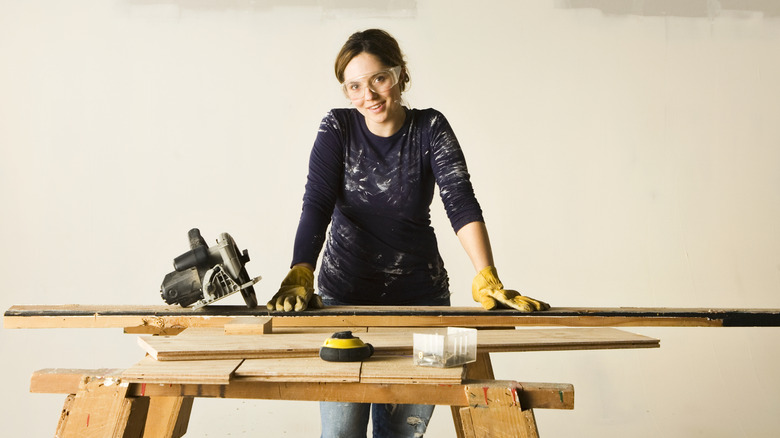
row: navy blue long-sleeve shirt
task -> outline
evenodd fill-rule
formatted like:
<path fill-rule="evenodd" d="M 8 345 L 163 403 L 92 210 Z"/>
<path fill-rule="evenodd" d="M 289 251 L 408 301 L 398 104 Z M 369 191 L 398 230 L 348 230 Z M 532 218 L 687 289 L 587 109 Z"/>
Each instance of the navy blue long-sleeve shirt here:
<path fill-rule="evenodd" d="M 333 109 L 323 119 L 311 153 L 301 217 L 296 235 L 292 265 L 304 262 L 315 265 L 324 242 L 325 246 L 318 278 L 318 289 L 322 296 L 351 304 L 406 305 L 449 296 L 448 276 L 439 253 L 434 231 L 430 224 L 430 209 L 435 185 L 439 186 L 440 195 L 454 231 L 469 223 L 483 220 L 481 209 L 475 197 L 461 148 L 446 118 L 436 110 L 406 109 L 406 119 L 401 129 L 390 137 L 376 136 L 368 130 L 364 117 L 355 109 Z"/>

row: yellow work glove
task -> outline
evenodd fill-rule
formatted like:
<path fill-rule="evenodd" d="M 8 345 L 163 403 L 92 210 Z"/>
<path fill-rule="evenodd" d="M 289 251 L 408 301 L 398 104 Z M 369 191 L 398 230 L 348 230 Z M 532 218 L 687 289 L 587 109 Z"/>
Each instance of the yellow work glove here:
<path fill-rule="evenodd" d="M 323 307 L 320 296 L 314 294 L 314 276 L 313 271 L 303 266 L 294 266 L 290 271 L 282 282 L 278 291 L 267 304 L 267 310 L 287 311 L 302 311 L 309 307 L 314 308 L 319 308 Z"/>
<path fill-rule="evenodd" d="M 496 267 L 488 266 L 478 273 L 475 277 L 472 283 L 472 296 L 474 300 L 478 302 L 488 311 L 497 307 L 509 307 L 524 312 L 530 312 L 540 310 L 547 310 L 550 306 L 546 303 L 522 295 L 518 292 L 513 290 L 506 290 L 498 277 Z"/>

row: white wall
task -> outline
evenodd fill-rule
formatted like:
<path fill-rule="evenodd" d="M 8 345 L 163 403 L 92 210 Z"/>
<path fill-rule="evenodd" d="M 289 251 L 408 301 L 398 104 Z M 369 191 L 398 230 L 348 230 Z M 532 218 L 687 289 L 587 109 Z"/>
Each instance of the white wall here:
<path fill-rule="evenodd" d="M 348 34 L 377 25 L 396 35 L 407 55 L 414 83 L 406 99 L 414 107 L 434 107 L 446 113 L 462 143 L 489 226 L 503 283 L 559 306 L 780 307 L 780 8 L 772 2 L 730 0 L 613 2 L 600 0 L 471 2 L 437 0 L 376 1 L 368 9 L 350 0 L 245 1 L 192 0 L 0 1 L 0 265 L 2 310 L 16 304 L 162 304 L 157 290 L 174 257 L 187 249 L 186 230 L 197 225 L 209 241 L 225 230 L 250 252 L 249 274 L 265 276 L 257 288 L 261 302 L 270 297 L 287 270 L 299 212 L 308 154 L 319 120 L 329 108 L 346 105 L 332 76 L 332 60 Z M 495 354 L 494 364 L 498 378 L 575 384 L 575 411 L 536 411 L 543 436 L 668 437 L 771 437 L 780 427 L 779 329 L 644 329 L 633 330 L 662 339 L 660 350 Z M 45 367 L 127 367 L 142 357 L 134 337 L 115 330 L 1 330 L 3 436 L 51 436 L 64 396 L 27 394 L 30 372 Z M 317 403 L 197 400 L 188 436 L 317 436 Z M 457 305 L 470 305 L 471 269 L 436 200 L 433 215 Z M 453 436 L 448 409 L 437 410 L 427 437 Z"/>

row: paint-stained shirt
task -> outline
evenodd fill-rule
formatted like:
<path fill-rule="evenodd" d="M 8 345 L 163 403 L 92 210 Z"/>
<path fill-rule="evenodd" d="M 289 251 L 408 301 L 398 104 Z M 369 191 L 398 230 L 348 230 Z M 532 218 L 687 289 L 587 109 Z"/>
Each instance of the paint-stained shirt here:
<path fill-rule="evenodd" d="M 295 240 L 293 264 L 305 262 L 315 265 L 324 244 L 317 287 L 321 296 L 356 305 L 409 305 L 428 300 L 449 297 L 449 284 L 430 219 L 430 208 L 436 184 L 454 232 L 470 222 L 483 221 L 481 209 L 475 197 L 463 153 L 450 125 L 441 113 L 432 109 L 406 109 L 406 119 L 401 129 L 390 137 L 379 137 L 369 131 L 363 115 L 355 109 L 333 109 L 323 118 L 311 154 L 301 216 Z"/>

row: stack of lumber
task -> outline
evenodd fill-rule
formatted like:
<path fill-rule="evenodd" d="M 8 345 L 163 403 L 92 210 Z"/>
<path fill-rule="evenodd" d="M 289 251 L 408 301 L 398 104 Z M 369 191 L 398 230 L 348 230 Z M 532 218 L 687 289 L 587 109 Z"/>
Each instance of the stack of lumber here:
<path fill-rule="evenodd" d="M 230 328 L 190 328 L 175 336 L 142 336 L 137 340 L 148 356 L 122 373 L 122 377 L 130 382 L 181 384 L 227 384 L 232 381 L 396 383 L 460 384 L 464 377 L 464 367 L 436 368 L 415 366 L 411 356 L 413 349 L 413 333 L 432 332 L 431 328 L 409 329 L 355 327 L 351 330 L 364 341 L 374 346 L 375 355 L 363 362 L 335 363 L 322 361 L 318 356 L 319 348 L 330 333 L 344 329 L 335 328 L 311 330 L 291 328 L 274 329 L 272 334 L 268 326 L 258 329 L 259 335 L 229 334 L 252 332 L 252 325 L 248 324 L 236 331 Z M 491 352 L 610 349 L 619 348 L 650 348 L 659 346 L 658 340 L 610 328 L 580 328 L 576 329 L 516 329 L 480 330 L 478 336 L 478 352 Z"/>
<path fill-rule="evenodd" d="M 148 354 L 160 361 L 177 360 L 200 360 L 213 358 L 226 359 L 310 357 L 317 356 L 320 347 L 327 336 L 322 333 L 292 333 L 257 336 L 251 335 L 240 335 L 228 336 L 220 331 L 200 329 L 197 336 L 186 335 L 188 329 L 178 336 L 139 336 L 139 344 Z M 478 338 L 478 350 L 482 352 L 508 352 L 576 350 L 626 348 L 658 347 L 658 340 L 611 328 L 581 328 L 577 329 L 566 329 L 480 330 Z M 434 328 L 397 330 L 387 329 L 374 329 L 358 335 L 364 342 L 372 344 L 377 353 L 399 355 L 411 355 L 413 350 L 413 332 L 431 332 Z"/>

